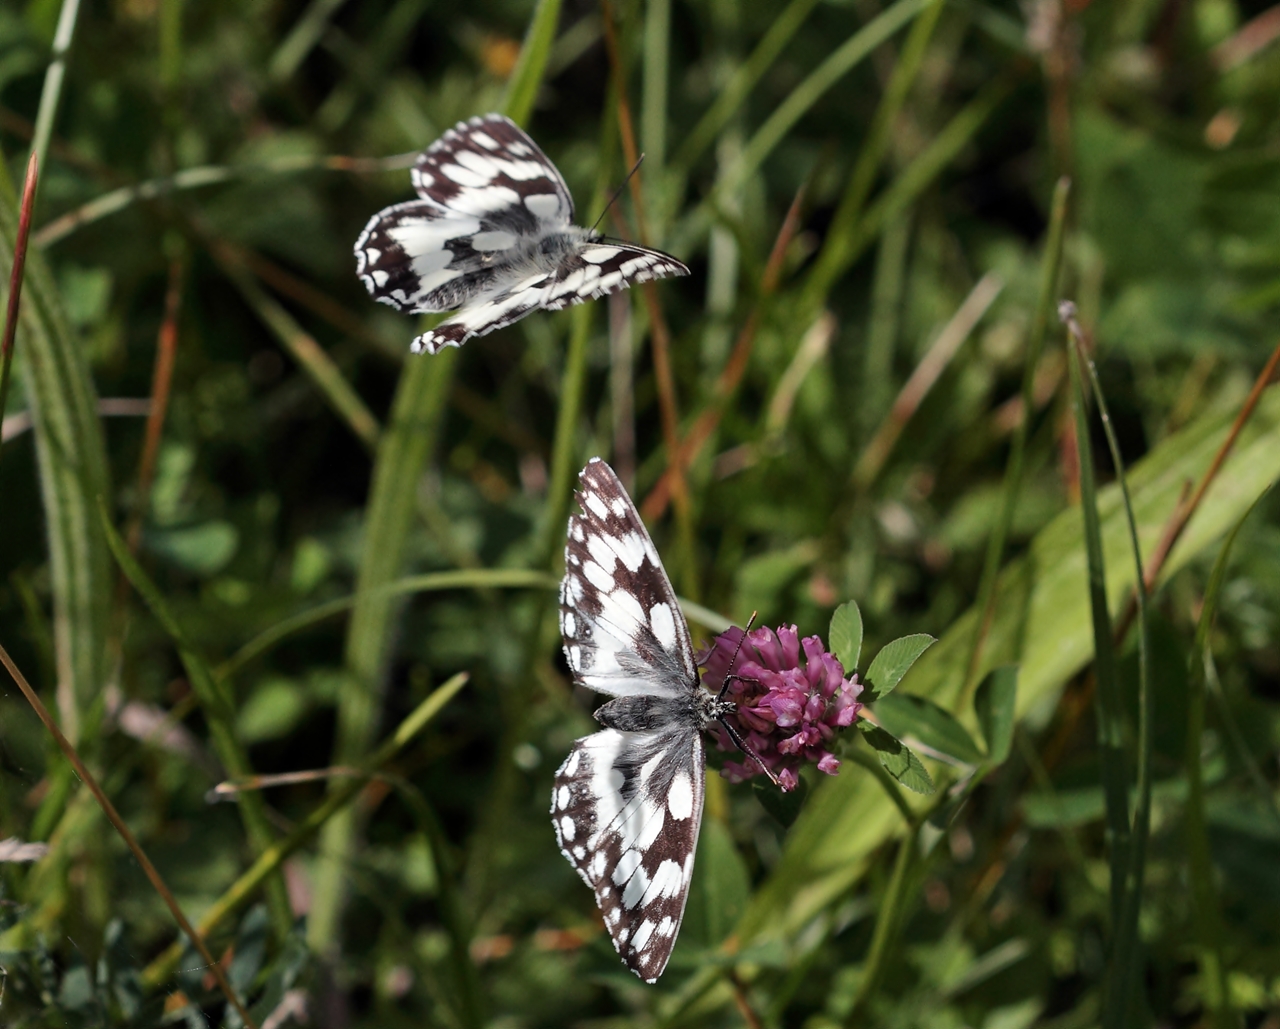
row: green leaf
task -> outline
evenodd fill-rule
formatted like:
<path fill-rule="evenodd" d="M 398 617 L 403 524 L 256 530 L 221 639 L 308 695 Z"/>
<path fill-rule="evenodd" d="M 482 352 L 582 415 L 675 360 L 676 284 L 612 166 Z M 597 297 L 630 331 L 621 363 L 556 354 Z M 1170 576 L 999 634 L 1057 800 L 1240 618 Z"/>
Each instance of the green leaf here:
<path fill-rule="evenodd" d="M 866 721 L 856 723 L 870 746 L 875 750 L 881 763 L 891 776 L 905 787 L 917 793 L 928 795 L 934 792 L 935 788 L 930 776 L 916 755 L 904 744 L 882 728 Z"/>
<path fill-rule="evenodd" d="M 831 619 L 828 636 L 829 649 L 841 663 L 847 674 L 858 668 L 863 637 L 863 624 L 859 608 L 856 601 L 850 600 L 836 609 Z"/>
<path fill-rule="evenodd" d="M 914 663 L 936 640 L 927 634 L 914 634 L 892 641 L 885 645 L 871 662 L 863 680 L 868 690 L 863 700 L 873 703 L 893 691 Z"/>
<path fill-rule="evenodd" d="M 701 829 L 693 879 L 679 943 L 678 953 L 689 954 L 718 946 L 732 930 L 745 908 L 750 895 L 750 877 L 744 861 L 727 828 L 716 819 L 707 819 Z"/>
<path fill-rule="evenodd" d="M 765 779 L 756 779 L 752 781 L 753 793 L 765 811 L 783 826 L 789 828 L 798 816 L 808 793 L 808 784 L 802 777 L 795 788 L 786 793 Z"/>
<path fill-rule="evenodd" d="M 950 712 L 928 699 L 915 695 L 897 694 L 884 698 L 874 706 L 876 717 L 887 731 L 898 737 L 913 737 L 930 750 L 970 765 L 981 764 L 984 755 L 969 734 Z"/>
<path fill-rule="evenodd" d="M 974 707 L 980 724 L 987 750 L 987 760 L 993 764 L 1001 764 L 1006 760 L 1010 751 L 1015 723 L 1015 707 L 1018 669 L 1016 665 L 1006 665 L 992 670 L 977 689 L 974 700 Z"/>
<path fill-rule="evenodd" d="M 1081 513 L 1078 506 L 1063 512 L 1033 538 L 1025 555 L 1008 562 L 1000 574 L 996 606 L 984 649 L 980 676 L 996 665 L 1017 661 L 1019 704 L 1023 710 L 1054 702 L 1063 684 L 1093 659 L 1086 562 L 1081 546 Z M 863 879 L 871 856 L 903 823 L 885 795 L 866 788 L 862 777 L 843 774 L 820 782 L 787 837 L 781 858 L 757 890 L 739 932 L 744 946 L 803 928 L 833 897 L 844 896 Z M 1280 391 L 1268 390 L 1237 440 L 1233 456 L 1222 468 L 1164 567 L 1163 582 L 1226 534 L 1263 489 L 1280 474 Z M 1214 410 L 1160 443 L 1130 471 L 1129 481 L 1146 548 L 1156 546 L 1188 480 L 1196 481 L 1210 464 L 1229 430 L 1235 411 Z M 913 671 L 912 690 L 950 708 L 959 702 L 979 611 L 972 608 L 952 622 L 937 646 L 930 649 Z M 1134 587 L 1132 563 L 1119 560 L 1129 547 L 1117 485 L 1100 490 L 1104 550 L 1116 556 L 1107 578 L 1108 601 L 1119 605 Z"/>

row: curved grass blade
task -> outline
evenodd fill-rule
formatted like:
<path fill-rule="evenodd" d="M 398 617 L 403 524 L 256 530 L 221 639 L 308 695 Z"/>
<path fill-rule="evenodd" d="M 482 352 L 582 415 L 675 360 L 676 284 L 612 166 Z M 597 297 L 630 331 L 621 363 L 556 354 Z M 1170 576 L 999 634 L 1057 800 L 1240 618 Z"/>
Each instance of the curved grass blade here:
<path fill-rule="evenodd" d="M 229 773 L 237 779 L 254 775 L 250 759 L 234 733 L 235 711 L 225 681 L 217 679 L 207 663 L 192 645 L 158 588 L 131 554 L 125 541 L 114 528 L 105 501 L 99 498 L 101 526 L 109 547 L 119 566 L 177 648 L 191 687 L 198 699 L 209 727 L 211 739 L 219 758 Z M 249 792 L 241 797 L 239 807 L 246 832 L 255 852 L 264 853 L 274 844 L 274 837 L 261 796 Z M 282 939 L 288 935 L 292 924 L 292 915 L 283 878 L 278 876 L 270 882 L 268 895 L 275 930 Z"/>
<path fill-rule="evenodd" d="M 1140 1019 L 1140 981 L 1137 976 L 1141 946 L 1138 925 L 1144 882 L 1151 813 L 1154 700 L 1149 681 L 1150 628 L 1142 551 L 1125 469 L 1101 385 L 1094 364 L 1084 350 L 1082 332 L 1074 316 L 1074 306 L 1064 302 L 1060 312 L 1071 336 L 1076 357 L 1082 362 L 1088 374 L 1117 477 L 1136 571 L 1138 622 L 1138 746 L 1136 777 L 1137 794 L 1128 849 L 1120 919 L 1113 929 L 1108 980 L 1104 986 L 1102 1021 L 1103 1029 L 1122 1029 Z"/>
<path fill-rule="evenodd" d="M 0 660 L 75 770 L 78 777 L 85 784 L 112 825 L 116 829 L 181 928 L 202 956 L 220 988 L 249 1029 L 256 1029 L 256 1025 L 245 1008 L 240 998 L 227 979 L 220 964 L 209 951 L 202 937 L 191 925 L 174 896 L 95 778 L 81 759 L 72 744 L 63 733 L 6 651 L 0 645 Z"/>
<path fill-rule="evenodd" d="M 1215 877 L 1208 836 L 1204 784 L 1201 761 L 1211 634 L 1233 544 L 1248 518 L 1270 490 L 1270 485 L 1244 513 L 1232 528 L 1219 550 L 1205 592 L 1189 663 L 1189 687 L 1185 768 L 1188 784 L 1185 826 L 1193 914 L 1200 950 L 1199 959 L 1210 1023 L 1217 1029 L 1233 1029 L 1239 1023 L 1231 1001 L 1224 955 L 1225 929 L 1220 902 L 1214 888 Z"/>
<path fill-rule="evenodd" d="M 1130 836 L 1128 763 L 1126 757 L 1124 719 L 1116 672 L 1114 632 L 1107 599 L 1106 576 L 1091 438 L 1087 413 L 1088 401 L 1081 375 L 1081 357 L 1072 346 L 1068 357 L 1080 483 L 1083 532 L 1088 569 L 1088 584 L 1094 651 L 1095 699 L 1100 770 L 1105 801 L 1107 846 L 1110 869 L 1110 913 L 1112 929 L 1119 925 L 1122 911 L 1124 880 Z"/>
<path fill-rule="evenodd" d="M 108 463 L 85 349 L 75 341 L 50 270 L 37 246 L 27 254 L 20 322 L 23 338 L 20 366 L 34 429 L 40 485 L 46 524 L 53 599 L 53 629 L 60 728 L 74 744 L 79 740 L 83 713 L 107 679 L 107 634 L 110 603 L 110 562 L 95 512 L 95 496 L 110 493 Z M 0 264 L 8 264 L 13 257 L 18 227 L 15 215 L 19 204 L 6 170 L 0 162 Z M 38 821 L 47 822 L 52 815 L 43 810 Z"/>
<path fill-rule="evenodd" d="M 436 443 L 460 351 L 452 349 L 426 359 L 407 361 L 377 450 L 364 526 L 365 545 L 357 575 L 357 593 L 363 595 L 353 609 L 346 638 L 345 665 L 352 675 L 339 697 L 337 743 L 331 765 L 349 764 L 367 749 L 376 723 L 377 707 L 396 611 L 395 598 L 376 593 L 399 577 L 415 509 L 415 490 L 405 487 L 418 481 Z M 308 925 L 308 943 L 323 955 L 332 952 L 339 933 L 339 919 L 345 897 L 346 867 L 359 826 L 354 812 L 344 809 L 326 823 L 316 872 L 314 901 Z M 538 0 L 504 103 L 504 112 L 519 124 L 528 120 L 550 54 L 560 10 L 560 0 Z"/>
<path fill-rule="evenodd" d="M 1065 682 L 1093 659 L 1093 644 L 1079 511 L 1072 509 L 1061 514 L 1034 536 L 1026 555 L 1010 562 L 999 579 L 1002 601 L 991 620 L 983 661 L 984 667 L 1019 662 L 1017 709 L 1020 714 L 1052 701 Z M 843 774 L 820 781 L 788 835 L 781 857 L 756 892 L 738 928 L 742 948 L 788 938 L 801 931 L 828 904 L 859 882 L 880 845 L 902 829 L 898 812 L 858 774 Z M 1170 576 L 1225 533 L 1265 486 L 1280 475 L 1280 389 L 1266 393 L 1163 573 Z M 1230 428 L 1231 414 L 1214 411 L 1158 444 L 1131 470 L 1128 479 L 1141 539 L 1150 546 L 1161 532 L 1188 479 L 1194 481 L 1211 461 Z M 953 624 L 912 670 L 912 691 L 958 712 L 963 671 L 979 614 L 973 606 Z M 1119 603 L 1133 586 L 1134 571 L 1120 560 L 1130 546 L 1117 486 L 1099 490 L 1103 548 L 1115 570 L 1108 580 L 1108 602 Z"/>
<path fill-rule="evenodd" d="M 381 768 L 396 757 L 425 727 L 469 679 L 467 673 L 458 673 L 432 692 L 375 751 L 358 764 L 359 773 L 340 779 L 326 798 L 284 838 L 271 845 L 206 911 L 197 928 L 200 935 L 207 936 L 250 903 L 266 880 L 277 873 L 284 861 L 312 838 L 338 811 L 351 802 Z M 142 983 L 151 988 L 158 987 L 172 974 L 182 954 L 183 946 L 179 940 L 163 952 L 141 973 Z"/>
<path fill-rule="evenodd" d="M 428 573 L 398 579 L 374 591 L 375 598 L 384 599 L 408 594 L 456 589 L 534 588 L 553 590 L 558 588 L 559 580 L 544 572 L 522 569 L 466 569 L 462 570 Z M 246 665 L 271 649 L 283 639 L 354 607 L 363 600 L 359 593 L 333 599 L 284 619 L 260 633 L 213 671 L 219 679 L 230 679 Z"/>

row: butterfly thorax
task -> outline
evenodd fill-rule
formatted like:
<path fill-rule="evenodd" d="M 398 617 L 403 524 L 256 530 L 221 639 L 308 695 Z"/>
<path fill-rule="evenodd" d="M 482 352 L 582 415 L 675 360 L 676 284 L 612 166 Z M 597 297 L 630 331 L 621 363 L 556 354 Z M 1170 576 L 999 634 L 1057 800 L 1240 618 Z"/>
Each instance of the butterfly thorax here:
<path fill-rule="evenodd" d="M 579 252 L 584 244 L 593 242 L 600 238 L 597 232 L 574 225 L 568 225 L 562 229 L 558 229 L 537 237 L 530 237 L 525 245 L 523 255 L 529 262 L 535 264 L 545 271 L 550 272 L 561 266 L 567 257 Z"/>
<path fill-rule="evenodd" d="M 723 700 L 701 688 L 696 688 L 682 696 L 634 695 L 618 697 L 603 705 L 594 712 L 595 719 L 605 727 L 625 731 L 652 731 L 675 725 L 696 727 L 699 731 L 735 708 L 732 702 Z"/>

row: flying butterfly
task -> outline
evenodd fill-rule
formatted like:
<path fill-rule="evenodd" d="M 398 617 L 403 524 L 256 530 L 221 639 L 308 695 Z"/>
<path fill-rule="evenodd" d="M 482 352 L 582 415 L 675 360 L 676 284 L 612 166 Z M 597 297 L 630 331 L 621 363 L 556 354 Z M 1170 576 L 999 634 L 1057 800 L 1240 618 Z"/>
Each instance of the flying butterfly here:
<path fill-rule="evenodd" d="M 355 243 L 357 273 L 372 297 L 408 314 L 457 310 L 457 314 L 412 341 L 411 351 L 435 353 L 510 324 L 537 309 L 556 310 L 651 279 L 690 274 L 685 264 L 660 251 L 606 237 L 573 224 L 574 203 L 558 170 L 521 128 L 500 114 L 488 114 L 455 125 L 418 157 L 410 176 L 419 199 L 389 206 L 371 219 Z"/>
<path fill-rule="evenodd" d="M 610 466 L 596 457 L 582 470 L 577 498 L 582 510 L 569 518 L 565 573 L 560 592 L 560 621 L 566 659 L 576 682 L 613 698 L 594 712 L 604 729 L 576 741 L 554 778 L 551 813 L 561 851 L 594 893 L 613 944 L 626 965 L 648 983 L 655 982 L 665 968 L 677 937 L 689 891 L 703 807 L 705 756 L 702 731 L 718 719 L 742 748 L 742 740 L 724 718 L 735 705 L 701 687 L 689 629 L 655 548 L 632 501 Z"/>

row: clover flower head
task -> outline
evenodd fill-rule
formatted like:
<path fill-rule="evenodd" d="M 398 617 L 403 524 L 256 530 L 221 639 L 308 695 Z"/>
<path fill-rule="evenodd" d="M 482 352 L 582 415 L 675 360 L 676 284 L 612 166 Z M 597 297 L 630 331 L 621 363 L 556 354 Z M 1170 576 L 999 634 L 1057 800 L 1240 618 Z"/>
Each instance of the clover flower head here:
<path fill-rule="evenodd" d="M 763 626 L 748 633 L 736 626 L 719 635 L 701 657 L 704 686 L 718 693 L 728 675 L 729 685 L 724 695 L 735 703 L 737 712 L 724 716 L 788 791 L 798 784 L 798 770 L 804 763 L 814 763 L 823 773 L 835 775 L 841 762 L 827 748 L 837 729 L 851 726 L 860 714 L 862 686 L 854 673 L 846 677 L 840 661 L 826 651 L 819 636 L 800 638 L 796 626 L 781 626 L 775 631 Z M 737 783 L 763 773 L 754 759 L 744 754 L 740 760 L 726 762 L 722 774 Z M 722 725 L 714 726 L 720 750 L 738 750 Z"/>

